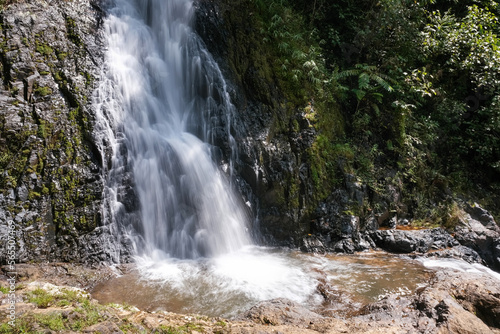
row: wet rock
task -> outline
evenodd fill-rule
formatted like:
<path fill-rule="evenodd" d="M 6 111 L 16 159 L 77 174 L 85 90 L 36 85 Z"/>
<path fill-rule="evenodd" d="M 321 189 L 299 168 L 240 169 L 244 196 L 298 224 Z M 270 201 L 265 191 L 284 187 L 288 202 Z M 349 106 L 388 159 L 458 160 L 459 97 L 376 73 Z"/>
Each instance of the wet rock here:
<path fill-rule="evenodd" d="M 425 253 L 432 249 L 441 249 L 458 245 L 458 242 L 448 233 L 444 230 L 439 228 L 434 229 L 410 231 L 402 230 L 379 230 L 368 234 L 377 246 L 387 251 L 399 253 L 409 253 L 414 252 Z"/>
<path fill-rule="evenodd" d="M 379 229 L 379 224 L 377 219 L 373 213 L 366 218 L 365 219 L 364 225 L 362 228 L 364 232 L 370 232 L 375 231 Z"/>
<path fill-rule="evenodd" d="M 22 185 L 16 188 L 16 196 L 17 200 L 24 202 L 25 201 L 28 199 L 28 190 L 25 185 Z"/>
<path fill-rule="evenodd" d="M 493 245 L 493 263 L 498 265 L 500 262 L 500 238 L 499 240 L 498 238 L 494 240 Z"/>
<path fill-rule="evenodd" d="M 363 225 L 357 216 L 350 214 L 348 204 L 350 200 L 348 192 L 341 189 L 336 189 L 329 197 L 326 201 L 320 204 L 314 213 L 311 223 L 311 237 L 321 243 L 326 251 L 349 253 L 369 249 L 371 246 L 369 238 L 364 238 L 361 232 L 363 230 L 370 230 L 377 226 L 372 219 Z M 314 247 L 303 240 L 300 248 L 304 251 L 317 252 Z"/>
<path fill-rule="evenodd" d="M 352 239 L 343 239 L 334 243 L 333 243 L 332 247 L 335 252 L 345 253 L 352 254 L 358 249 L 357 245 L 354 243 Z"/>
<path fill-rule="evenodd" d="M 98 148 L 101 144 L 95 130 L 95 110 L 91 103 L 95 85 L 99 77 L 104 48 L 100 23 L 103 13 L 99 8 L 98 2 L 87 0 L 64 2 L 35 0 L 31 1 L 17 1 L 4 9 L 0 15 L 0 44 L 4 46 L 0 50 L 0 141 L 3 153 L 10 162 L 1 165 L 0 190 L 0 207 L 6 209 L 0 220 L 0 226 L 5 227 L 10 219 L 16 222 L 17 261 L 84 261 L 88 263 L 100 261 L 117 261 L 103 248 L 109 243 L 101 243 L 96 229 L 103 224 L 102 216 L 104 181 L 102 174 L 102 158 Z M 5 262 L 4 253 L 5 235 L 0 235 L 0 263 Z M 99 243 L 101 248 L 99 258 L 93 258 L 94 249 Z"/>
<path fill-rule="evenodd" d="M 302 238 L 302 243 L 300 247 L 301 251 L 311 253 L 324 253 L 328 250 L 327 249 L 320 240 L 319 241 L 316 237 L 310 236 Z"/>
<path fill-rule="evenodd" d="M 459 241 L 462 245 L 472 248 L 480 255 L 487 264 L 496 270 L 500 270 L 500 229 L 491 215 L 485 210 L 476 204 L 476 205 L 467 207 L 466 210 L 469 213 L 463 218 L 455 229 L 455 239 Z"/>
<path fill-rule="evenodd" d="M 478 263 L 483 264 L 484 262 L 480 255 L 475 251 L 471 248 L 462 245 L 458 245 L 448 249 L 443 249 L 427 253 L 425 256 L 431 258 L 431 257 L 442 258 L 448 258 L 461 259 L 469 263 Z"/>
<path fill-rule="evenodd" d="M 348 193 L 349 198 L 354 200 L 359 207 L 363 207 L 364 199 L 366 196 L 366 186 L 365 186 L 360 182 L 358 180 L 354 175 L 350 174 L 346 174 L 345 179 L 346 189 Z"/>
<path fill-rule="evenodd" d="M 235 169 L 241 178 L 238 184 L 245 201 L 250 203 L 254 215 L 258 215 L 260 235 L 264 242 L 290 246 L 298 246 L 302 238 L 309 233 L 310 225 L 309 214 L 315 205 L 310 166 L 306 151 L 313 143 L 316 137 L 316 132 L 300 107 L 291 107 L 281 94 L 272 62 L 258 51 L 263 40 L 255 22 L 248 23 L 257 16 L 249 16 L 243 19 L 238 13 L 249 10 L 247 2 L 221 1 L 195 1 L 197 14 L 195 29 L 206 43 L 207 47 L 214 57 L 230 86 L 229 91 L 235 111 L 231 118 L 231 131 L 236 141 L 239 158 L 235 163 Z M 228 151 L 220 144 L 223 160 L 227 160 Z"/>

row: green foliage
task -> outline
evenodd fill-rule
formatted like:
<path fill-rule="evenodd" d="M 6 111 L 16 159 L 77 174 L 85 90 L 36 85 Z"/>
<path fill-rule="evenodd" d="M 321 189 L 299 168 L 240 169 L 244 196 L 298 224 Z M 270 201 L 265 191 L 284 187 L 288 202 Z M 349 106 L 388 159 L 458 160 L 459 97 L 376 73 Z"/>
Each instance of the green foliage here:
<path fill-rule="evenodd" d="M 310 167 L 311 171 L 312 180 L 315 187 L 315 196 L 318 201 L 327 197 L 333 189 L 334 186 L 339 184 L 340 180 L 337 165 L 339 162 L 343 167 L 343 171 L 347 172 L 351 172 L 355 153 L 351 146 L 347 143 L 334 143 L 326 136 L 319 134 L 315 141 L 308 151 L 311 163 Z"/>
<path fill-rule="evenodd" d="M 176 327 L 163 325 L 160 325 L 157 329 L 159 333 L 164 334 L 182 334 L 189 333 L 189 331 L 188 331 L 183 328 Z"/>
<path fill-rule="evenodd" d="M 368 125 L 373 122 L 373 118 L 380 118 L 380 107 L 383 102 L 384 91 L 389 93 L 395 91 L 390 83 L 391 78 L 379 72 L 376 67 L 365 64 L 356 64 L 354 68 L 334 73 L 332 78 L 339 83 L 351 79 L 350 88 L 339 84 L 339 90 L 345 92 L 344 99 L 348 99 L 350 94 L 354 95 L 356 102 L 356 106 L 352 120 L 352 124 L 354 131 L 359 132 L 368 128 Z M 369 131 L 365 134 L 371 134 Z"/>
<path fill-rule="evenodd" d="M 93 304 L 89 299 L 85 299 L 81 304 L 80 307 L 76 308 L 75 311 L 84 315 L 85 316 L 70 324 L 71 329 L 78 331 L 84 329 L 84 328 L 98 323 L 103 320 L 103 316 L 101 316 L 101 312 L 102 308 L 99 304 Z"/>
<path fill-rule="evenodd" d="M 77 290 L 66 289 L 62 289 L 60 294 L 57 295 L 58 303 L 60 306 L 69 305 L 83 304 L 88 303 L 89 299 L 88 295 Z"/>
<path fill-rule="evenodd" d="M 286 80 L 296 82 L 308 78 L 303 69 L 299 68 L 299 59 L 315 59 L 310 65 L 317 80 L 299 88 L 288 85 L 283 87 L 314 97 L 314 113 L 304 113 L 319 134 L 309 152 L 312 179 L 319 197 L 324 197 L 339 177 L 335 166 L 342 166 L 343 172 L 353 173 L 375 190 L 383 192 L 385 180 L 380 180 L 379 176 L 389 169 L 395 171 L 400 179 L 405 202 L 414 218 L 430 219 L 445 226 L 452 225 L 449 218 L 452 205 L 447 194 L 451 191 L 468 192 L 479 182 L 493 191 L 497 186 L 500 173 L 500 79 L 499 5 L 497 1 L 370 1 L 319 1 L 291 0 L 280 5 L 289 8 L 270 17 L 269 31 L 280 54 L 283 70 L 288 70 Z M 299 43 L 307 39 L 318 56 L 307 52 Z M 354 158 L 340 150 L 337 143 L 348 143 Z M 338 132 L 338 125 L 346 129 Z"/>
<path fill-rule="evenodd" d="M 55 300 L 55 297 L 51 294 L 46 291 L 46 290 L 39 288 L 37 288 L 29 293 L 28 296 L 28 300 L 30 303 L 34 303 L 37 307 L 42 308 L 46 308 L 53 304 Z"/>
<path fill-rule="evenodd" d="M 12 332 L 12 326 L 5 322 L 0 325 L 0 334 L 11 334 Z"/>
<path fill-rule="evenodd" d="M 437 97 L 434 106 L 435 114 L 433 118 L 437 120 L 447 139 L 443 146 L 445 150 L 455 153 L 458 158 L 471 161 L 473 169 L 477 166 L 486 171 L 490 169 L 492 173 L 499 173 L 500 152 L 498 148 L 500 144 L 500 121 L 498 93 L 500 92 L 500 40 L 497 35 L 500 30 L 498 17 L 486 7 L 473 5 L 466 7 L 462 17 L 455 15 L 450 8 L 444 14 L 439 11 L 434 11 L 429 14 L 429 22 L 422 33 L 424 41 L 422 49 L 426 62 L 439 64 L 441 73 L 432 78 L 437 89 L 441 94 L 441 98 Z M 458 167 L 460 163 L 453 160 L 453 165 Z M 490 2 L 494 5 L 498 8 L 497 2 Z M 470 103 L 466 105 L 463 100 Z"/>
<path fill-rule="evenodd" d="M 456 70 L 466 72 L 470 79 L 470 84 L 475 86 L 496 87 L 500 84 L 500 41 L 497 35 L 499 28 L 498 18 L 486 8 L 481 8 L 476 5 L 468 7 L 468 14 L 462 19 L 458 18 L 448 11 L 442 15 L 438 10 L 431 13 L 429 19 L 430 23 L 425 28 L 423 32 L 424 41 L 423 50 L 428 59 L 434 59 L 441 57 L 446 60 L 443 65 L 447 71 Z"/>
<path fill-rule="evenodd" d="M 45 122 L 41 122 L 38 127 L 38 131 L 37 133 L 38 137 L 43 138 L 45 139 L 47 136 Z"/>
<path fill-rule="evenodd" d="M 216 326 L 225 327 L 227 326 L 227 323 L 224 321 L 221 320 L 215 323 Z"/>
<path fill-rule="evenodd" d="M 46 56 L 50 55 L 54 52 L 52 48 L 50 46 L 46 45 L 38 44 L 36 47 L 36 51 L 41 54 Z"/>
<path fill-rule="evenodd" d="M 78 34 L 76 24 L 73 18 L 69 17 L 66 17 L 66 23 L 67 35 L 70 41 L 71 40 L 75 45 L 79 46 L 82 46 L 83 44 L 82 40 Z"/>
<path fill-rule="evenodd" d="M 195 323 L 186 323 L 185 325 L 179 326 L 173 327 L 175 326 L 160 325 L 157 329 L 159 333 L 166 334 L 185 334 L 195 332 L 200 332 L 200 333 L 204 332 L 204 328 L 200 325 Z M 223 327 L 227 324 L 223 321 L 220 321 L 215 325 Z"/>
<path fill-rule="evenodd" d="M 44 86 L 36 88 L 34 92 L 38 95 L 43 97 L 48 95 L 52 94 L 52 89 L 49 87 Z"/>
<path fill-rule="evenodd" d="M 264 41 L 273 45 L 277 46 L 277 50 L 278 58 L 274 61 L 281 78 L 282 85 L 286 87 L 284 91 L 295 97 L 296 104 L 302 104 L 312 97 L 321 97 L 324 92 L 324 86 L 328 81 L 324 61 L 319 43 L 316 37 L 316 30 L 307 28 L 302 16 L 293 10 L 286 1 L 272 1 L 268 8 L 267 16 L 271 17 L 267 23 L 267 27 L 261 32 L 265 34 Z"/>
<path fill-rule="evenodd" d="M 43 289 L 39 288 L 27 293 L 28 301 L 33 303 L 40 308 L 46 308 L 50 306 L 64 307 L 65 306 L 71 306 L 75 307 L 73 311 L 74 315 L 70 317 L 63 317 L 62 313 L 57 311 L 41 314 L 31 314 L 27 313 L 19 316 L 16 320 L 14 328 L 5 328 L 5 333 L 32 333 L 45 332 L 46 330 L 59 331 L 80 331 L 87 327 L 103 321 L 105 317 L 103 314 L 103 307 L 90 301 L 89 296 L 79 291 L 68 289 L 63 289 L 58 292 L 51 293 Z"/>
<path fill-rule="evenodd" d="M 42 288 L 38 288 L 28 293 L 28 301 L 35 304 L 40 308 L 46 308 L 52 305 L 64 306 L 71 305 L 84 305 L 88 304 L 89 300 L 87 295 L 81 292 L 73 290 L 67 289 L 63 289 L 58 293 L 51 293 Z"/>
<path fill-rule="evenodd" d="M 42 194 L 44 195 L 48 195 L 50 192 L 49 188 L 48 188 L 45 186 L 43 186 L 42 190 Z"/>
<path fill-rule="evenodd" d="M 35 320 L 40 324 L 45 327 L 49 328 L 51 330 L 59 331 L 65 329 L 65 326 L 63 322 L 62 314 L 58 312 L 54 312 L 49 314 L 45 314 L 35 315 Z"/>

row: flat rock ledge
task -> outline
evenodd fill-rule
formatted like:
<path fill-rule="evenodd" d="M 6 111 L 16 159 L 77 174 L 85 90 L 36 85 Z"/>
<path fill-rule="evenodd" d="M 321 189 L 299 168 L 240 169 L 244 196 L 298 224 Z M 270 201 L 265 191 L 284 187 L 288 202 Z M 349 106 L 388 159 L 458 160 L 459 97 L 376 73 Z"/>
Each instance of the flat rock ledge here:
<path fill-rule="evenodd" d="M 278 299 L 261 302 L 234 319 L 213 318 L 199 315 L 188 315 L 165 312 L 144 312 L 133 306 L 113 304 L 101 305 L 86 292 L 100 282 L 127 270 L 124 266 L 111 269 L 107 267 L 89 268 L 71 264 L 54 263 L 41 265 L 18 265 L 18 279 L 16 297 L 16 320 L 14 328 L 7 324 L 9 294 L 0 292 L 0 333 L 23 333 L 28 332 L 47 333 L 228 333 L 256 334 L 273 333 L 291 334 L 298 333 L 448 333 L 500 333 L 500 280 L 484 274 L 469 272 L 459 272 L 449 269 L 438 271 L 427 285 L 419 288 L 408 296 L 389 295 L 378 302 L 362 305 L 346 313 L 341 310 L 337 313 L 319 314 L 295 302 L 285 299 Z M 3 266 L 0 281 L 3 291 L 7 290 L 7 268 Z"/>

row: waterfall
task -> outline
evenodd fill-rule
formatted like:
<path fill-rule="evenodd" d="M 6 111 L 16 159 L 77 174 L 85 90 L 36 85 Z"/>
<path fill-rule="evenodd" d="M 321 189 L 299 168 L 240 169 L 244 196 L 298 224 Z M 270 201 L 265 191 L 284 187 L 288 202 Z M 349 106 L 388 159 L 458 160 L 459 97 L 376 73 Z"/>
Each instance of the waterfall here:
<path fill-rule="evenodd" d="M 230 182 L 234 160 L 237 152 L 230 130 L 233 109 L 224 79 L 217 65 L 191 26 L 194 12 L 192 0 L 116 0 L 104 23 L 107 48 L 101 84 L 95 95 L 95 104 L 105 134 L 107 146 L 112 148 L 109 166 L 107 196 L 111 213 L 110 220 L 129 228 L 135 236 L 133 240 L 138 254 L 161 254 L 168 257 L 187 259 L 215 256 L 237 250 L 251 242 L 247 228 L 248 216 L 242 200 Z M 138 210 L 132 210 L 126 200 L 129 196 L 132 191 L 138 200 Z"/>

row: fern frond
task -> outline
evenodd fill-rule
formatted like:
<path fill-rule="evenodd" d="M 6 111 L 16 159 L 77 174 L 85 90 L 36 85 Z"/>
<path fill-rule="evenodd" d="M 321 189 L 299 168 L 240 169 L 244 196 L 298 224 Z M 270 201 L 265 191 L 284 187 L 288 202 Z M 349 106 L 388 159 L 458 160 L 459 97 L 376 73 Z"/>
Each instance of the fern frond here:
<path fill-rule="evenodd" d="M 366 92 L 362 90 L 356 89 L 351 90 L 354 92 L 358 101 L 361 101 L 364 97 L 366 94 Z"/>
<path fill-rule="evenodd" d="M 306 58 L 306 54 L 303 52 L 299 50 L 295 50 L 292 55 L 293 58 L 296 59 L 301 60 Z"/>
<path fill-rule="evenodd" d="M 361 72 L 357 69 L 349 69 L 351 70 L 346 70 L 337 73 L 333 76 L 335 80 L 341 80 L 350 77 L 354 76 L 358 76 Z"/>
<path fill-rule="evenodd" d="M 370 80 L 370 75 L 369 75 L 366 73 L 362 73 L 359 75 L 358 82 L 358 88 L 363 90 L 367 88 L 368 88 Z"/>
<path fill-rule="evenodd" d="M 394 90 L 390 84 L 380 76 L 379 75 L 371 74 L 369 78 L 376 82 L 384 89 L 389 92 L 395 91 Z"/>
<path fill-rule="evenodd" d="M 375 112 L 375 115 L 378 116 L 380 115 L 380 110 L 377 104 L 373 103 L 371 105 Z"/>

